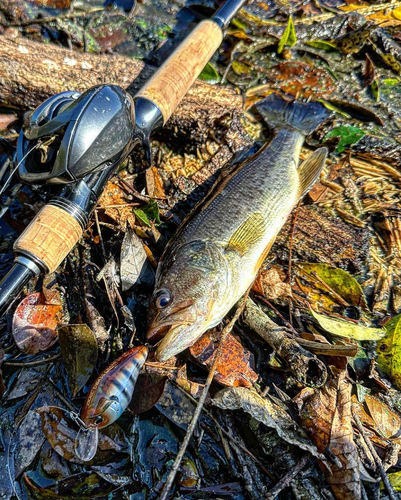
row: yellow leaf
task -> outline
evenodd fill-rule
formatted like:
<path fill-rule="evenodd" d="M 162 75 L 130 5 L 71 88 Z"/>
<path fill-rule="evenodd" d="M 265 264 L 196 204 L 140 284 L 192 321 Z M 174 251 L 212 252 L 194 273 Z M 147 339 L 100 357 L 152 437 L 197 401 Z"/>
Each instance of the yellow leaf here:
<path fill-rule="evenodd" d="M 337 318 L 326 316 L 318 313 L 312 310 L 309 310 L 317 320 L 322 328 L 335 335 L 340 337 L 351 338 L 359 341 L 370 340 L 378 340 L 384 337 L 385 331 L 381 329 L 366 327 L 352 322 Z"/>
<path fill-rule="evenodd" d="M 286 45 L 290 47 L 294 46 L 297 40 L 296 35 L 295 28 L 293 22 L 292 16 L 290 16 L 287 26 L 279 42 L 277 52 L 279 54 L 281 53 Z"/>
<path fill-rule="evenodd" d="M 385 326 L 386 335 L 382 340 L 378 342 L 376 350 L 378 356 L 377 360 L 379 368 L 390 377 L 395 386 L 399 389 L 401 389 L 401 314 L 391 319 Z"/>

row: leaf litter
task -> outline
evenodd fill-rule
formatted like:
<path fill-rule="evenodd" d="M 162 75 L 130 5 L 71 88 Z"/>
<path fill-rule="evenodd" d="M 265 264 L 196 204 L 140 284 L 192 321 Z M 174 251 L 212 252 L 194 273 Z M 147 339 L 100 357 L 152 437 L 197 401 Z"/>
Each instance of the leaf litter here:
<path fill-rule="evenodd" d="M 106 428 L 93 463 L 85 464 L 75 456 L 74 445 L 79 427 L 76 420 L 90 386 L 101 371 L 127 349 L 144 342 L 146 312 L 154 278 L 154 268 L 177 225 L 200 198 L 200 185 L 212 182 L 224 163 L 243 147 L 255 141 L 262 143 L 269 134 L 243 114 L 239 122 L 233 114 L 216 122 L 200 142 L 188 123 L 179 124 L 170 136 L 161 134 L 152 141 L 154 166 L 145 172 L 130 162 L 109 184 L 97 207 L 98 227 L 91 223 L 85 237 L 53 278 L 57 289 L 38 283 L 14 309 L 13 329 L 2 323 L 4 392 L 0 414 L 2 450 L 0 454 L 1 473 L 13 463 L 12 474 L 2 480 L 2 498 L 11 498 L 15 487 L 35 497 L 90 498 L 110 493 L 113 499 L 132 493 L 136 499 L 160 495 L 203 391 L 207 374 L 211 370 L 214 379 L 183 458 L 173 494 L 195 499 L 195 489 L 206 497 L 259 498 L 270 493 L 279 499 L 296 498 L 306 491 L 307 498 L 327 498 L 329 485 L 337 499 L 393 497 L 387 486 L 379 492 L 377 465 L 365 438 L 370 440 L 384 468 L 387 454 L 399 444 L 400 418 L 398 327 L 401 305 L 399 188 L 400 178 L 400 5 L 356 4 L 339 1 L 322 3 L 260 2 L 248 4 L 233 22 L 223 46 L 205 68 L 201 78 L 208 83 L 227 82 L 245 96 L 246 107 L 275 90 L 300 99 L 320 99 L 335 113 L 331 121 L 309 138 L 302 157 L 324 140 L 332 152 L 320 180 L 300 207 L 296 222 L 290 216 L 254 286 L 255 296 L 216 355 L 221 330 L 210 331 L 189 351 L 162 365 L 148 359 L 129 407 L 117 424 Z M 18 36 L 71 44 L 74 50 L 82 50 L 84 43 L 92 51 L 112 51 L 158 63 L 156 47 L 184 37 L 187 25 L 197 16 L 209 16 L 211 2 L 199 2 L 194 8 L 159 1 L 139 3 L 131 20 L 119 7 L 85 12 L 90 20 L 63 18 L 64 10 L 57 11 L 60 19 L 36 24 L 37 17 L 46 18 L 56 6 L 32 1 L 32 10 L 22 6 L 18 17 L 7 1 L 1 8 L 7 23 L 27 21 L 30 27 L 17 26 Z M 387 476 L 395 489 L 400 489 L 398 451 Z M 364 432 L 358 426 L 352 412 L 356 410 Z M 92 333 L 76 333 L 77 324 Z M 317 470 L 324 463 L 325 478 Z M 11 226 L 21 224 L 10 217 Z"/>

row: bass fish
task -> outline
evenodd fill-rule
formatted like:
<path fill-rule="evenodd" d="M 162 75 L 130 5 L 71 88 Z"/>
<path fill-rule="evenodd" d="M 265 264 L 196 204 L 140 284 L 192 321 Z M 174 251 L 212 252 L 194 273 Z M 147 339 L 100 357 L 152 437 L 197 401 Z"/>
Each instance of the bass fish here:
<path fill-rule="evenodd" d="M 309 190 L 318 178 L 327 156 L 327 148 L 320 148 L 298 167 L 300 151 L 306 136 L 311 133 L 330 116 L 330 112 L 320 103 L 288 102 L 275 94 L 271 95 L 254 105 L 256 110 L 275 132 L 274 138 L 229 174 L 189 216 L 183 223 L 167 246 L 157 268 L 155 289 L 150 303 L 147 338 L 151 341 L 161 341 L 155 355 L 157 360 L 164 361 L 193 345 L 205 331 L 217 325 L 246 291 L 256 276 L 278 233 L 296 204 Z"/>

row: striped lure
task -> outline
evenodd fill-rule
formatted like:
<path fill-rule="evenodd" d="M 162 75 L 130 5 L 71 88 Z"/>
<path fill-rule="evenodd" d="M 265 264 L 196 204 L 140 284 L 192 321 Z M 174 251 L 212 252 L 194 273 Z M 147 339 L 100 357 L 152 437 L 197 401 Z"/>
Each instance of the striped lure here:
<path fill-rule="evenodd" d="M 131 349 L 115 360 L 100 374 L 92 386 L 87 396 L 79 419 L 81 426 L 75 444 L 75 450 L 78 457 L 85 461 L 91 460 L 96 453 L 98 441 L 98 430 L 111 424 L 117 420 L 125 410 L 130 402 L 138 375 L 147 358 L 148 350 L 144 345 Z"/>

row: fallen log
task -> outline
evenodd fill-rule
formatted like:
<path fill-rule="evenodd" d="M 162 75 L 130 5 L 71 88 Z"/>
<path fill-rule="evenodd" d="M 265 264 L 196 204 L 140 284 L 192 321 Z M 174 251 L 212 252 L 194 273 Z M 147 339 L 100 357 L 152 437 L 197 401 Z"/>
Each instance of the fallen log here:
<path fill-rule="evenodd" d="M 51 95 L 67 90 L 76 90 L 82 92 L 95 85 L 106 83 L 112 83 L 128 89 L 131 94 L 135 94 L 156 69 L 140 61 L 117 55 L 98 55 L 74 52 L 51 44 L 45 44 L 31 41 L 22 37 L 12 38 L 2 35 L 0 39 L 0 105 L 21 109 L 33 109 Z M 198 80 L 185 97 L 169 121 L 166 129 L 179 135 L 183 133 L 193 142 L 200 143 L 204 141 L 211 127 L 224 116 L 230 116 L 238 122 L 242 111 L 242 98 L 232 88 L 225 86 L 214 86 Z"/>

